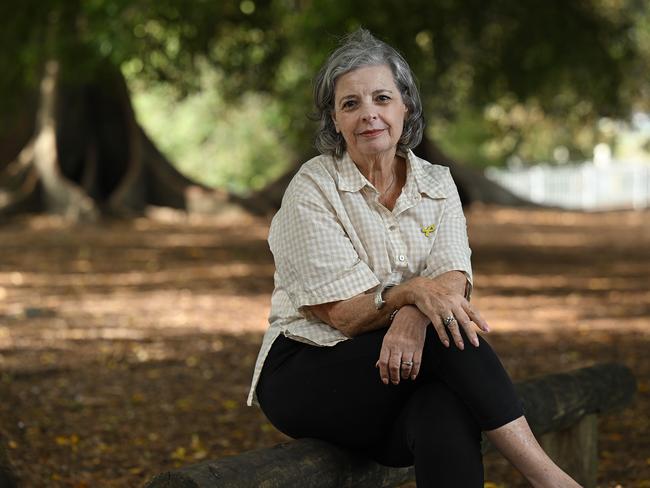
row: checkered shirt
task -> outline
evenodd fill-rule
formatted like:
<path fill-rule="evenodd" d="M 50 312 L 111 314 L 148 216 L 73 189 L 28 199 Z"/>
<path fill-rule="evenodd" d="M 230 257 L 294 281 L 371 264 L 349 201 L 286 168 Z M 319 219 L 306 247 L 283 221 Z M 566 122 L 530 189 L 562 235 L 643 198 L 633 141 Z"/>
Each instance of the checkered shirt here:
<path fill-rule="evenodd" d="M 465 219 L 457 190 L 447 167 L 431 164 L 417 157 L 410 151 L 406 154 L 407 174 L 405 185 L 392 211 L 387 210 L 379 201 L 379 193 L 363 175 L 347 154 L 340 159 L 322 155 L 314 158 L 303 165 L 286 190 L 280 209 L 273 219 L 268 240 L 275 260 L 275 288 L 271 298 L 270 327 L 265 334 L 255 367 L 247 405 L 257 404 L 255 389 L 265 360 L 274 341 L 280 334 L 295 340 L 318 346 L 331 346 L 350 338 L 305 312 L 304 307 L 347 299 L 374 290 L 380 283 L 405 281 L 416 276 L 434 277 L 452 270 L 464 271 L 471 289 L 472 274 Z"/>

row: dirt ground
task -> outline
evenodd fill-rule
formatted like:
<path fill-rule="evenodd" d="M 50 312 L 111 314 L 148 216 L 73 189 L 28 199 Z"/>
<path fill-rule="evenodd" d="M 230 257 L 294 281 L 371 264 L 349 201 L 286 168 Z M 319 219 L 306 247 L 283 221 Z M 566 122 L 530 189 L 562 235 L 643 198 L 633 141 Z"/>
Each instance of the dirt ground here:
<path fill-rule="evenodd" d="M 114 487 L 141 486 L 156 473 L 189 463 L 228 455 L 285 441 L 257 409 L 244 406 L 251 373 L 266 322 L 273 279 L 273 263 L 265 241 L 269 222 L 237 214 L 213 218 L 188 217 L 160 209 L 144 219 L 74 227 L 54 217 L 31 217 L 0 226 L 0 436 L 24 487 Z M 489 339 L 515 380 L 614 360 L 628 365 L 638 377 L 638 392 L 634 406 L 600 420 L 599 487 L 650 487 L 650 211 L 586 214 L 567 212 L 474 207 L 468 213 L 476 286 L 473 300 L 493 327 Z M 486 458 L 486 486 L 503 488 L 527 485 L 496 453 Z"/>

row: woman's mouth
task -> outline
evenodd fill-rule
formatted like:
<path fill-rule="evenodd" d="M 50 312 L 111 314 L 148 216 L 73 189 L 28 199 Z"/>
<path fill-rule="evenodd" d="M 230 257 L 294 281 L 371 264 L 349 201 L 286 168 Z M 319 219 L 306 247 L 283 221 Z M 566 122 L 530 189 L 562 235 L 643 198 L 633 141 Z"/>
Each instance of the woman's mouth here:
<path fill-rule="evenodd" d="M 371 130 L 367 130 L 360 133 L 361 136 L 368 137 L 373 137 L 378 135 L 382 133 L 385 129 L 373 129 Z"/>

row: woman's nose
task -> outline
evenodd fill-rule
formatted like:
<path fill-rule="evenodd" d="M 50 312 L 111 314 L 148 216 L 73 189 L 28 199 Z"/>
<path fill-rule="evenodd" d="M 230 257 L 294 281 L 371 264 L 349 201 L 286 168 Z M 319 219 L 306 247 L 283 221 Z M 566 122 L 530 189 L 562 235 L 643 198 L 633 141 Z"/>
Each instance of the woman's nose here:
<path fill-rule="evenodd" d="M 369 108 L 364 108 L 364 110 L 362 114 L 362 120 L 365 122 L 371 121 L 377 119 L 377 112 Z"/>

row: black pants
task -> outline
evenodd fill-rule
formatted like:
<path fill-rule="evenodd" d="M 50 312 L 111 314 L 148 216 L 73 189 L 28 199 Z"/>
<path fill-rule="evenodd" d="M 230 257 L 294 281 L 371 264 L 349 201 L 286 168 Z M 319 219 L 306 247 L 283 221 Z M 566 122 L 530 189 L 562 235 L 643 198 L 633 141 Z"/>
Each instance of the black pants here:
<path fill-rule="evenodd" d="M 495 429 L 521 416 L 522 409 L 509 377 L 489 345 L 482 338 L 477 349 L 464 337 L 466 349 L 444 348 L 431 326 L 427 333 L 420 374 L 415 381 L 401 380 L 399 385 L 383 385 L 376 365 L 386 329 L 377 330 L 330 347 L 317 347 L 294 341 L 281 336 L 274 343 L 265 363 L 257 388 L 258 398 L 263 411 L 276 428 L 293 438 L 312 437 L 364 452 L 382 464 L 390 466 L 409 466 L 415 464 L 417 487 L 483 487 L 483 467 L 480 449 L 481 431 Z"/>

